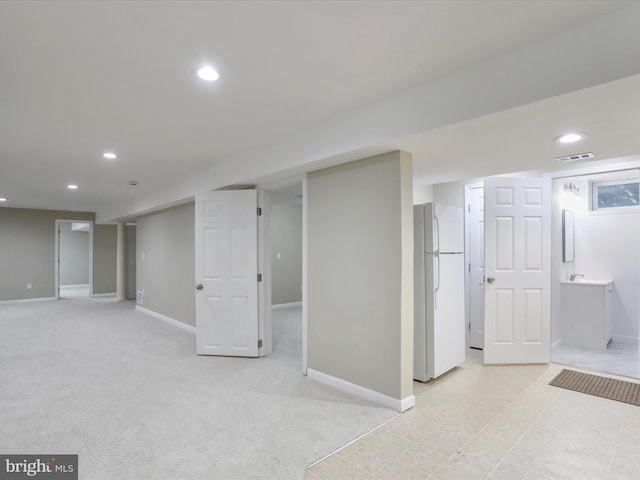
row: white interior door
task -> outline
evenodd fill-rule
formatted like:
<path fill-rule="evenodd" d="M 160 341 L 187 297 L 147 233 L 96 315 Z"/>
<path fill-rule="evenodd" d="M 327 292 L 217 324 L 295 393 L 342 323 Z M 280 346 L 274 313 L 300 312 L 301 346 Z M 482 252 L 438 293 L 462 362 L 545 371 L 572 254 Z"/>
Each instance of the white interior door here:
<path fill-rule="evenodd" d="M 493 177 L 484 180 L 485 204 L 485 318 L 484 363 L 489 364 L 509 364 L 546 363 L 550 361 L 550 185 L 549 179 L 521 177 Z"/>
<path fill-rule="evenodd" d="M 195 248 L 196 266 L 196 321 L 197 353 L 204 355 L 217 355 L 255 357 L 259 354 L 258 336 L 259 330 L 258 299 L 258 239 L 257 190 L 228 190 L 207 192 L 196 196 L 195 218 L 196 242 Z"/>
<path fill-rule="evenodd" d="M 468 234 L 469 238 L 468 243 L 469 300 L 469 347 L 481 349 L 484 347 L 484 187 L 479 187 L 469 188 L 467 219 Z"/>

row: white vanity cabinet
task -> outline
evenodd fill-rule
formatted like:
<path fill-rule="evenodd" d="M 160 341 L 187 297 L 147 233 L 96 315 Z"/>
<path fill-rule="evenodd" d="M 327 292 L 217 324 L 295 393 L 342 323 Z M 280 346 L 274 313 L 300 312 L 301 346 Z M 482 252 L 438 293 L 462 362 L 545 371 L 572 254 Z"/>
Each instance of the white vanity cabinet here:
<path fill-rule="evenodd" d="M 612 336 L 612 313 L 613 281 L 584 280 L 582 281 L 567 281 L 561 282 L 562 321 L 562 343 L 570 346 L 601 350 L 605 350 Z"/>

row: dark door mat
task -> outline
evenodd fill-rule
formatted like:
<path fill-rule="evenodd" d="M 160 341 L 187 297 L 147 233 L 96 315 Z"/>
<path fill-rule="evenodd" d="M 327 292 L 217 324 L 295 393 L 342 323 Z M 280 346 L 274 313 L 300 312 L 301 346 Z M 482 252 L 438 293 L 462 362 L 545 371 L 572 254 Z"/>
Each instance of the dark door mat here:
<path fill-rule="evenodd" d="M 550 385 L 605 398 L 635 405 L 640 407 L 640 384 L 610 378 L 564 369 L 548 384 Z"/>

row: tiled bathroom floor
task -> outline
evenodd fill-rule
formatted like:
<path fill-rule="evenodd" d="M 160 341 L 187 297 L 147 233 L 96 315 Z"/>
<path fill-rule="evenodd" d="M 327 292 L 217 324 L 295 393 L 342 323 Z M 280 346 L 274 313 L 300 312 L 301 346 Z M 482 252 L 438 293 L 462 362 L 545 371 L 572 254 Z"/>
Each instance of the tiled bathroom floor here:
<path fill-rule="evenodd" d="M 634 406 L 553 387 L 547 384 L 564 368 L 559 365 L 507 366 L 481 366 L 481 352 L 470 350 L 466 364 L 428 384 L 414 383 L 417 406 L 350 445 L 311 467 L 305 473 L 305 479 L 339 480 L 346 479 L 380 480 L 443 479 L 612 479 L 620 480 L 640 478 L 640 407 Z"/>
<path fill-rule="evenodd" d="M 638 344 L 634 344 L 611 341 L 606 351 L 591 350 L 563 345 L 558 345 L 552 349 L 552 361 L 561 364 L 618 375 L 622 375 L 636 378 L 640 378 L 640 349 Z"/>

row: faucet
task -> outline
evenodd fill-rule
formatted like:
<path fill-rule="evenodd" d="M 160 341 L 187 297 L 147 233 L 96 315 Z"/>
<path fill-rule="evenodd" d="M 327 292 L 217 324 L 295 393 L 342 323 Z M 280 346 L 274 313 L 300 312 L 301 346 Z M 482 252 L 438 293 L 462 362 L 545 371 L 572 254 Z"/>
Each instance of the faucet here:
<path fill-rule="evenodd" d="M 570 281 L 575 281 L 577 277 L 580 277 L 585 278 L 585 275 L 581 274 L 577 273 L 579 274 L 571 274 L 570 279 Z"/>

